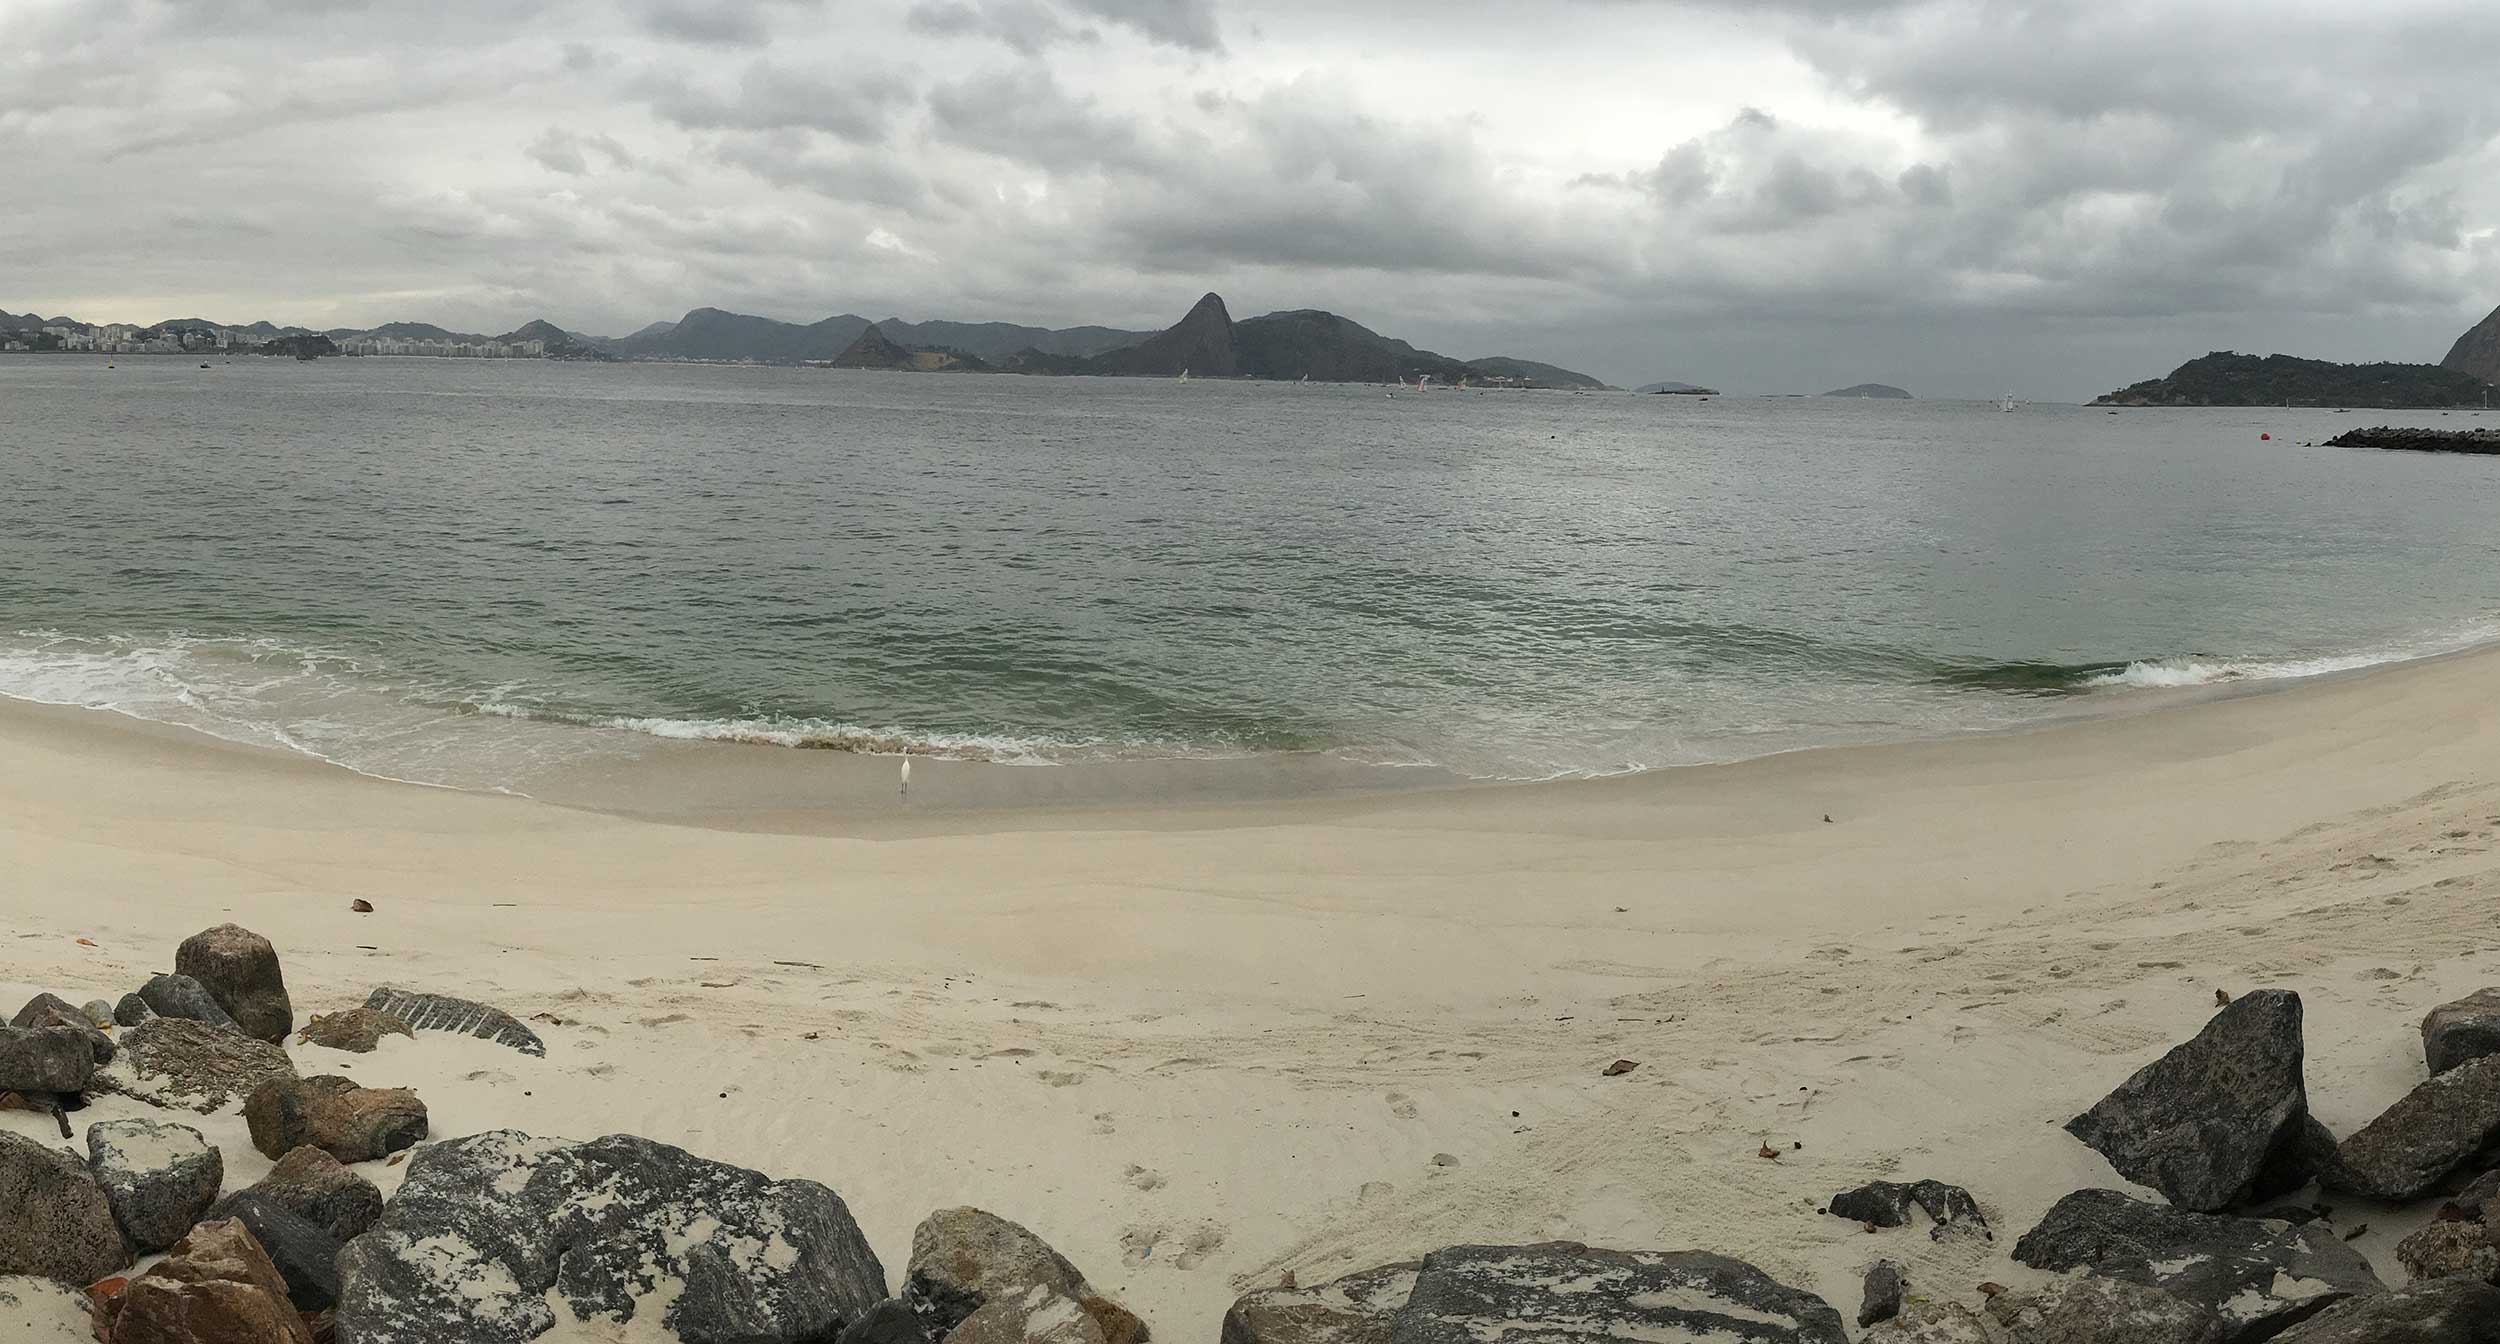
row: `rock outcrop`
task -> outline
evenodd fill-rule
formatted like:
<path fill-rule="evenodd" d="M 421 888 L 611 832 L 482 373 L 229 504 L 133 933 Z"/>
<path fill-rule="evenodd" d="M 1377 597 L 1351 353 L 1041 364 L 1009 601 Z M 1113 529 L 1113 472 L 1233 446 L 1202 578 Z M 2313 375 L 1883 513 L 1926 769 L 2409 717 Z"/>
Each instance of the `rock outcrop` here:
<path fill-rule="evenodd" d="M 2432 1074 L 2440 1074 L 2473 1059 L 2500 1053 L 2500 988 L 2486 988 L 2466 997 L 2435 1008 L 2424 1019 L 2421 1030 L 2427 1066 Z"/>
<path fill-rule="evenodd" d="M 1408 1262 L 1373 1268 L 1310 1287 L 1276 1288 L 1256 1291 L 1240 1297 L 1223 1317 L 1220 1344 L 1388 1344 L 1393 1318 L 1411 1297 L 1420 1262 Z"/>
<path fill-rule="evenodd" d="M 230 1027 L 235 1025 L 233 1018 L 222 1008 L 204 985 L 188 975 L 160 974 L 153 977 L 138 990 L 124 997 L 116 1007 L 114 1016 L 117 1024 L 127 1027 L 139 1026 L 150 1015 L 205 1022 Z"/>
<path fill-rule="evenodd" d="M 116 1055 L 116 1046 L 112 1039 L 85 1010 L 49 993 L 42 993 L 29 1000 L 11 1020 L 10 1026 L 23 1029 L 57 1028 L 78 1031 L 88 1043 L 95 1063 L 99 1065 L 109 1063 Z"/>
<path fill-rule="evenodd" d="M 887 338 L 873 322 L 831 361 L 831 367 L 845 369 L 901 370 L 913 367 L 912 351 Z"/>
<path fill-rule="evenodd" d="M 202 931 L 185 940 L 176 951 L 175 972 L 196 979 L 247 1036 L 274 1043 L 283 1043 L 295 1024 L 277 952 L 267 938 L 230 923 Z"/>
<path fill-rule="evenodd" d="M 511 1130 L 429 1144 L 410 1160 L 405 1182 L 374 1229 L 350 1243 L 340 1258 L 339 1337 L 355 1344 L 523 1344 L 556 1326 L 558 1313 L 654 1333 L 643 1312 L 684 1340 L 735 1340 L 742 1344 L 819 1344 L 886 1296 L 883 1270 L 839 1197 L 817 1182 L 769 1178 L 641 1138 L 619 1135 L 577 1144 L 538 1140 Z"/>
<path fill-rule="evenodd" d="M 134 1260 L 104 1190 L 86 1166 L 69 1153 L 0 1130 L 0 1275 L 26 1275 L 81 1286 L 116 1273 Z"/>
<path fill-rule="evenodd" d="M 1708 1252 L 1618 1252 L 1568 1242 L 1520 1246 L 1456 1246 L 1432 1253 L 1422 1261 L 1411 1296 L 1392 1322 L 1391 1344 L 1478 1344 L 1487 1339 L 1591 1338 L 1724 1340 L 1731 1344 L 1846 1344 L 1847 1336 L 1839 1313 L 1814 1294 L 1778 1283 L 1748 1263 Z"/>
<path fill-rule="evenodd" d="M 2500 382 L 2500 308 L 2495 308 L 2492 313 L 2461 335 L 2441 362 L 2442 367 L 2461 373 L 2487 384 Z"/>
<path fill-rule="evenodd" d="M 2288 990 L 2260 990 L 2243 995 L 2214 1016 L 2197 1036 L 2131 1076 L 2107 1097 L 2065 1125 L 2067 1131 L 2102 1154 L 2123 1177 L 2159 1191 L 2179 1208 L 2209 1213 L 2281 1194 L 2305 1183 L 2327 1141 L 2309 1114 L 2305 1087 L 2301 1000 Z"/>
<path fill-rule="evenodd" d="M 2449 1176 L 2481 1158 L 2500 1155 L 2500 1055 L 2480 1057 L 2433 1076 L 2341 1144 L 2328 1183 L 2354 1192 L 2392 1201 L 2414 1200 L 2432 1192 Z"/>
<path fill-rule="evenodd" d="M 979 1209 L 958 1206 L 933 1213 L 914 1230 L 912 1254 L 901 1295 L 940 1338 L 952 1338 L 957 1329 L 987 1310 L 983 1335 L 997 1333 L 1019 1323 L 1057 1319 L 1061 1303 L 1087 1323 L 1100 1344 L 1136 1344 L 1147 1337 L 1146 1327 L 1129 1310 L 1097 1291 L 1071 1263 L 1024 1226 Z M 1071 1322 L 1064 1329 L 1081 1336 L 1086 1329 Z"/>
<path fill-rule="evenodd" d="M 201 1223 L 175 1245 L 170 1256 L 100 1304 L 96 1332 L 101 1344 L 312 1344 L 312 1334 L 286 1297 L 284 1282 L 252 1235 L 239 1221 L 221 1220 Z"/>
<path fill-rule="evenodd" d="M 2383 1288 L 2367 1261 L 2324 1226 L 2193 1213 L 2140 1201 L 2114 1191 L 2085 1189 L 2063 1197 L 2013 1249 L 2014 1260 L 2045 1271 L 2077 1270 L 2155 1288 L 2214 1314 L 2222 1322 L 2221 1344 L 2249 1344 L 2264 1339 L 2346 1297 Z"/>
<path fill-rule="evenodd" d="M 131 1246 L 142 1255 L 162 1252 L 178 1241 L 217 1199 L 224 1177 L 223 1154 L 197 1130 L 186 1126 L 143 1119 L 126 1119 L 96 1123 L 87 1129 L 88 1165 Z"/>
<path fill-rule="evenodd" d="M 1220 296 L 1210 292 L 1202 297 L 1179 323 L 1131 347 L 1109 351 L 1086 362 L 1092 372 L 1121 375 L 1171 376 L 1186 372 L 1209 377 L 1229 377 L 1241 372 L 1233 337 L 1233 323 Z"/>
<path fill-rule="evenodd" d="M 2454 1279 L 2414 1284 L 2342 1302 L 2276 1337 L 2276 1344 L 2500 1344 L 2500 1287 Z"/>
<path fill-rule="evenodd" d="M 160 1015 L 128 1030 L 123 1041 L 124 1058 L 114 1079 L 117 1088 L 157 1104 L 186 1106 L 201 1113 L 213 1112 L 270 1081 L 296 1078 L 292 1062 L 281 1047 L 248 1036 L 232 1027 Z"/>
<path fill-rule="evenodd" d="M 285 1078 L 262 1083 L 248 1098 L 243 1110 L 255 1148 L 274 1160 L 301 1146 L 313 1146 L 344 1162 L 371 1161 L 412 1145 L 428 1135 L 428 1114 L 422 1101 L 410 1089 L 368 1089 L 342 1075 L 320 1075 L 305 1079 Z"/>
<path fill-rule="evenodd" d="M 1856 1321 L 1858 1327 L 1865 1328 L 1898 1316 L 1902 1307 L 1906 1281 L 1900 1266 L 1890 1261 L 1877 1261 L 1868 1270 L 1862 1279 L 1861 1302 Z"/>
<path fill-rule="evenodd" d="M 2085 1274 L 2070 1276 L 2032 1294 L 2003 1294 L 1990 1299 L 1986 1309 L 2005 1344 L 2214 1344 L 2224 1337 L 2224 1322 L 2212 1311 L 2159 1290 L 2122 1280 Z"/>

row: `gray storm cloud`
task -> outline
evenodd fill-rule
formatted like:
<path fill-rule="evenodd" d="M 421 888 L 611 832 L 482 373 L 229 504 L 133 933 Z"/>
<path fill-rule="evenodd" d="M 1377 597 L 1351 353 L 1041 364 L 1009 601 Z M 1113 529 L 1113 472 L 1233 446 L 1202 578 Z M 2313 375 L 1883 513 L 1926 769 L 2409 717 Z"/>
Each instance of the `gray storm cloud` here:
<path fill-rule="evenodd" d="M 501 329 L 533 316 L 614 333 L 706 303 L 807 321 L 838 311 L 1154 326 L 1212 287 L 1242 310 L 1321 305 L 1450 353 L 1544 357 L 1624 382 L 1673 375 L 1771 391 L 1876 378 L 1932 391 L 2084 396 L 2224 345 L 2346 358 L 2427 358 L 2500 297 L 2499 9 L 2431 0 L 2370 10 L 2216 0 L 2081 6 L 1956 0 L 1742 6 L 1662 0 L 1236 5 L 1217 0 L 763 0 L 327 5 L 246 0 L 217 10 L 159 0 L 0 0 L 0 157 L 14 168 L 14 227 L 0 238 L 1 305 L 119 321 L 186 315 L 339 323 L 413 319 Z"/>

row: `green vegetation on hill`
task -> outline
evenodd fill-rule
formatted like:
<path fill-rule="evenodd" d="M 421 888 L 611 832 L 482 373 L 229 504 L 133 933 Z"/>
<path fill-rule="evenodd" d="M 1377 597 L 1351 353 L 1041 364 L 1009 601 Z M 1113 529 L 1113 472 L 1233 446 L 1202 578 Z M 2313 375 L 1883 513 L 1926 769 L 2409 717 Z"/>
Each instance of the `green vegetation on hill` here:
<path fill-rule="evenodd" d="M 2093 404 L 2127 406 L 2234 406 L 2293 405 L 2393 408 L 2482 405 L 2490 385 L 2472 375 L 2436 365 L 2384 363 L 2347 365 L 2276 354 L 2262 357 L 2223 350 L 2186 362 L 2165 377 L 2143 381 L 2101 397 Z"/>
<path fill-rule="evenodd" d="M 1911 399 L 1911 394 L 1900 388 L 1878 383 L 1863 383 L 1823 393 L 1824 397 L 1888 399 Z"/>
<path fill-rule="evenodd" d="M 2442 362 L 2443 367 L 2492 383 L 2500 382 L 2500 307 L 2496 309 L 2458 339 Z"/>
<path fill-rule="evenodd" d="M 1502 381 L 1529 386 L 1592 390 L 1615 390 L 1599 379 L 1551 364 L 1505 356 L 1490 356 L 1467 361 L 1468 365 L 1479 373 Z"/>

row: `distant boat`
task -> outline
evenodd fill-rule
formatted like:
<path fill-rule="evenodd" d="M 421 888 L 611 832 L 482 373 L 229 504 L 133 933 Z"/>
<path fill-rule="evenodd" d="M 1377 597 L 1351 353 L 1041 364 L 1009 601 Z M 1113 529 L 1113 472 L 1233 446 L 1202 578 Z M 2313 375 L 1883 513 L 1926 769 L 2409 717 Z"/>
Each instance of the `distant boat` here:
<path fill-rule="evenodd" d="M 1184 368 L 1178 375 L 1176 381 L 1184 384 L 1190 382 L 1190 374 L 1188 369 Z"/>
<path fill-rule="evenodd" d="M 2009 391 L 2000 398 L 1997 407 L 2000 412 L 2011 413 L 2018 408 L 2018 403 L 2013 394 Z"/>

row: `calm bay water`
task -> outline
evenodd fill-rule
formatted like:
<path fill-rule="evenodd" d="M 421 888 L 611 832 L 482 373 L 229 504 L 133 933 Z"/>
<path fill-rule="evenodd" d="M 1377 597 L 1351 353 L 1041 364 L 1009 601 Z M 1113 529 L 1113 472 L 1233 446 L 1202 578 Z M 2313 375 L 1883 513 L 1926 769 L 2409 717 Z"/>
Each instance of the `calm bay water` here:
<path fill-rule="evenodd" d="M 2299 447 L 2355 423 L 2477 424 L 2464 414 L 2302 411 L 2104 411 L 2054 406 L 1493 393 L 1386 396 L 1381 388 L 381 359 L 296 361 L 0 357 L 0 695 L 101 706 L 318 754 L 372 773 L 476 787 L 527 787 L 535 772 L 662 735 L 1019 760 L 1315 751 L 1506 779 L 1677 765 L 1824 743 L 1933 735 L 2118 704 L 2150 687 L 2304 674 L 2464 646 L 2500 624 L 2500 461 Z"/>

